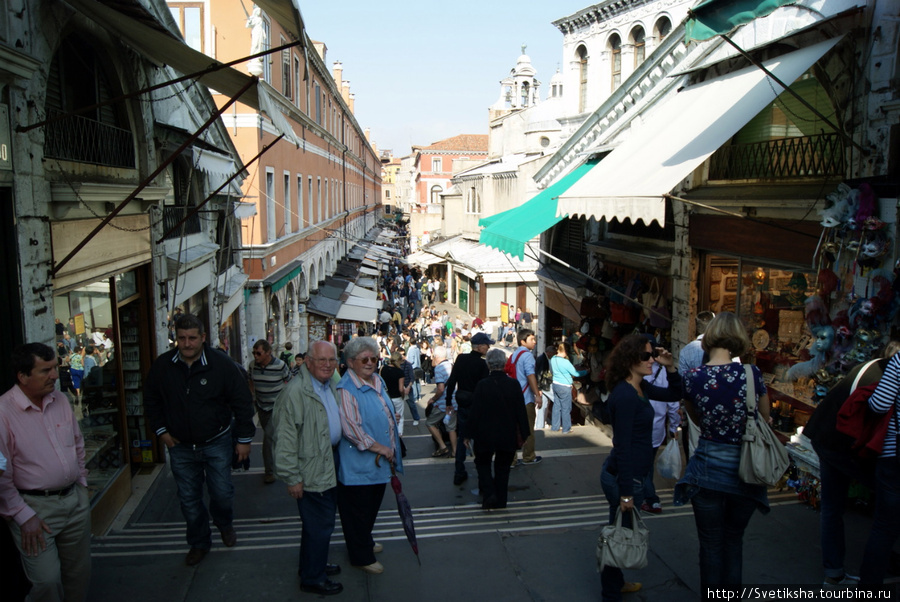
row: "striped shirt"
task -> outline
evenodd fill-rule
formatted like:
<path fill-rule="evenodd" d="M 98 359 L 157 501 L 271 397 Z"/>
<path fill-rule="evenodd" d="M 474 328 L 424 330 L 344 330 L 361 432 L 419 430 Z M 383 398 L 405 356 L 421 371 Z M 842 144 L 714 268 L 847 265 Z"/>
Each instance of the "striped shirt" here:
<path fill-rule="evenodd" d="M 895 354 L 890 360 L 874 392 L 868 401 L 870 407 L 875 413 L 885 414 L 893 404 L 894 407 L 894 416 L 889 423 L 882 451 L 881 457 L 896 457 L 896 451 L 897 423 L 900 418 L 900 354 Z"/>
<path fill-rule="evenodd" d="M 274 406 L 275 400 L 286 384 L 291 378 L 290 368 L 280 359 L 273 356 L 271 362 L 264 367 L 255 362 L 251 362 L 248 371 L 253 383 L 256 401 L 258 406 L 265 411 L 271 411 Z"/>
<path fill-rule="evenodd" d="M 362 426 L 362 420 L 357 401 L 351 392 L 346 389 L 338 389 L 342 430 L 344 435 L 358 450 L 363 451 L 368 449 L 377 441 L 366 432 Z M 393 405 L 387 394 L 386 388 L 380 376 L 376 374 L 373 376 L 374 384 L 373 388 L 381 402 L 382 410 L 388 418 L 389 424 L 394 424 Z M 348 370 L 350 377 L 359 389 L 366 383 L 354 371 Z M 391 449 L 396 449 L 395 428 L 389 428 Z"/>

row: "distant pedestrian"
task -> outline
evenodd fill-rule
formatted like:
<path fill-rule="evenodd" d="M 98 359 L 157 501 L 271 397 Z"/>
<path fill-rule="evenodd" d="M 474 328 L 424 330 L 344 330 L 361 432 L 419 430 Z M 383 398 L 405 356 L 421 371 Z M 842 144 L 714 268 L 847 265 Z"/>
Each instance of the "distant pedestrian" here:
<path fill-rule="evenodd" d="M 479 381 L 474 390 L 468 424 L 468 432 L 472 439 L 483 509 L 489 510 L 506 508 L 507 504 L 509 474 L 519 441 L 528 437 L 531 431 L 526 411 L 522 392 L 517 382 L 506 375 L 503 369 L 506 361 L 506 353 L 499 349 L 491 349 L 486 356 L 486 363 L 489 373 L 488 377 Z"/>
<path fill-rule="evenodd" d="M 253 354 L 254 358 L 247 369 L 250 376 L 250 391 L 253 396 L 260 426 L 263 430 L 263 444 L 264 484 L 270 484 L 275 482 L 272 455 L 273 438 L 274 434 L 270 421 L 274 408 L 275 400 L 291 377 L 290 368 L 285 362 L 272 356 L 272 347 L 266 339 L 260 339 L 253 344 Z"/>
<path fill-rule="evenodd" d="M 536 418 L 536 414 L 543 406 L 543 402 L 535 373 L 535 359 L 533 352 L 536 342 L 534 332 L 524 328 L 517 333 L 517 340 L 519 345 L 513 352 L 511 358 L 516 368 L 516 377 L 522 391 L 529 424 L 534 425 Z M 533 432 L 526 439 L 522 448 L 522 464 L 527 465 L 536 465 L 542 461 L 542 457 L 535 454 L 535 442 Z"/>
<path fill-rule="evenodd" d="M 446 385 L 446 398 L 455 401 L 456 411 L 457 443 L 455 454 L 455 468 L 453 482 L 455 486 L 464 482 L 468 476 L 465 468 L 466 448 L 465 440 L 470 437 L 467 426 L 469 414 L 472 406 L 473 394 L 478 383 L 490 374 L 489 368 L 484 359 L 486 353 L 495 342 L 487 335 L 479 332 L 472 340 L 470 352 L 460 354 L 454 364 Z"/>
<path fill-rule="evenodd" d="M 187 523 L 187 541 L 191 548 L 185 558 L 187 566 L 199 564 L 211 548 L 210 514 L 221 535 L 223 544 L 228 547 L 235 546 L 237 539 L 233 524 L 234 487 L 231 479 L 232 449 L 240 462 L 249 456 L 251 442 L 255 431 L 251 395 L 246 381 L 232 360 L 224 354 L 206 346 L 206 334 L 203 322 L 191 314 L 183 314 L 173 323 L 177 347 L 159 356 L 153 364 L 146 378 L 143 397 L 149 425 L 169 451 L 171 466 L 183 515 Z M 231 427 L 232 418 L 239 442 L 232 448 Z M 204 503 L 203 488 L 205 482 L 210 500 L 209 511 Z"/>

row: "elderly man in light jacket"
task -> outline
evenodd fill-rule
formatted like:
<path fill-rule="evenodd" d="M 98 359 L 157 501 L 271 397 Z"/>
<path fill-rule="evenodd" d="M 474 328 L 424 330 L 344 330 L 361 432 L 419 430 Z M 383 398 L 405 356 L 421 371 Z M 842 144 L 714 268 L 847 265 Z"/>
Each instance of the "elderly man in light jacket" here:
<path fill-rule="evenodd" d="M 327 578 L 340 573 L 340 566 L 327 563 L 330 540 L 335 525 L 336 507 L 336 448 L 341 438 L 341 427 L 336 384 L 337 350 L 331 342 L 317 341 L 311 345 L 307 358 L 297 374 L 285 387 L 276 401 L 273 418 L 275 435 L 275 475 L 287 485 L 288 493 L 297 501 L 302 524 L 299 571 L 302 591 L 324 595 L 339 594 L 343 587 Z"/>

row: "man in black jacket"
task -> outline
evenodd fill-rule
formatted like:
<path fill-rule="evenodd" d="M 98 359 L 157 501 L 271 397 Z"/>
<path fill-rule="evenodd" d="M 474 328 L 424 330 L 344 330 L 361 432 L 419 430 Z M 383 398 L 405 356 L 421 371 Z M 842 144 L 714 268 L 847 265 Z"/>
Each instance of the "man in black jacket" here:
<path fill-rule="evenodd" d="M 455 461 L 454 485 L 462 484 L 467 478 L 465 466 L 466 450 L 465 439 L 469 438 L 466 426 L 472 402 L 472 395 L 478 382 L 489 375 L 488 366 L 484 360 L 484 356 L 495 342 L 486 333 L 477 333 L 471 339 L 472 351 L 457 357 L 446 386 L 447 390 L 447 400 L 456 400 L 457 412 L 457 441 Z"/>
<path fill-rule="evenodd" d="M 531 433 L 523 394 L 518 382 L 505 374 L 504 369 L 507 356 L 503 350 L 493 349 L 486 354 L 486 363 L 489 369 L 489 376 L 478 383 L 474 390 L 468 430 L 474 442 L 475 463 L 478 473 L 480 491 L 483 497 L 482 508 L 486 510 L 506 508 L 507 502 L 507 489 L 512 460 L 521 444 Z"/>
<path fill-rule="evenodd" d="M 232 449 L 240 462 L 250 455 L 250 446 L 255 430 L 251 397 L 247 383 L 232 360 L 225 355 L 205 345 L 206 337 L 203 323 L 193 315 L 185 314 L 175 322 L 177 348 L 161 355 L 153 364 L 145 382 L 144 402 L 149 423 L 169 451 L 171 467 L 187 528 L 187 541 L 191 548 L 184 560 L 190 567 L 201 562 L 211 547 L 210 514 L 221 535 L 223 544 L 230 547 L 236 544 L 233 516 L 234 488 L 231 479 Z M 206 480 L 210 501 L 209 511 L 204 505 L 202 488 Z M 233 448 L 231 433 L 232 417 L 237 441 Z"/>

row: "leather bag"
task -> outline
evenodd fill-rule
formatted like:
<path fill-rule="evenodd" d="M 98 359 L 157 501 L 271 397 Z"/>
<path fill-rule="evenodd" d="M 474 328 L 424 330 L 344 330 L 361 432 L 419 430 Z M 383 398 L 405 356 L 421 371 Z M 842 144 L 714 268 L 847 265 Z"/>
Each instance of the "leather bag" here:
<path fill-rule="evenodd" d="M 739 472 L 739 478 L 746 484 L 773 486 L 781 479 L 790 464 L 790 460 L 786 448 L 777 438 L 769 425 L 759 420 L 756 411 L 756 396 L 753 375 L 750 365 L 745 365 L 746 377 L 746 404 L 748 412 L 744 434 L 742 438 Z"/>
<path fill-rule="evenodd" d="M 632 511 L 633 528 L 622 527 L 622 511 L 618 509 L 614 523 L 603 527 L 599 536 L 596 551 L 598 566 L 598 571 L 602 571 L 604 567 L 609 566 L 625 569 L 640 569 L 646 567 L 649 547 L 649 530 L 644 523 L 637 508 Z"/>

